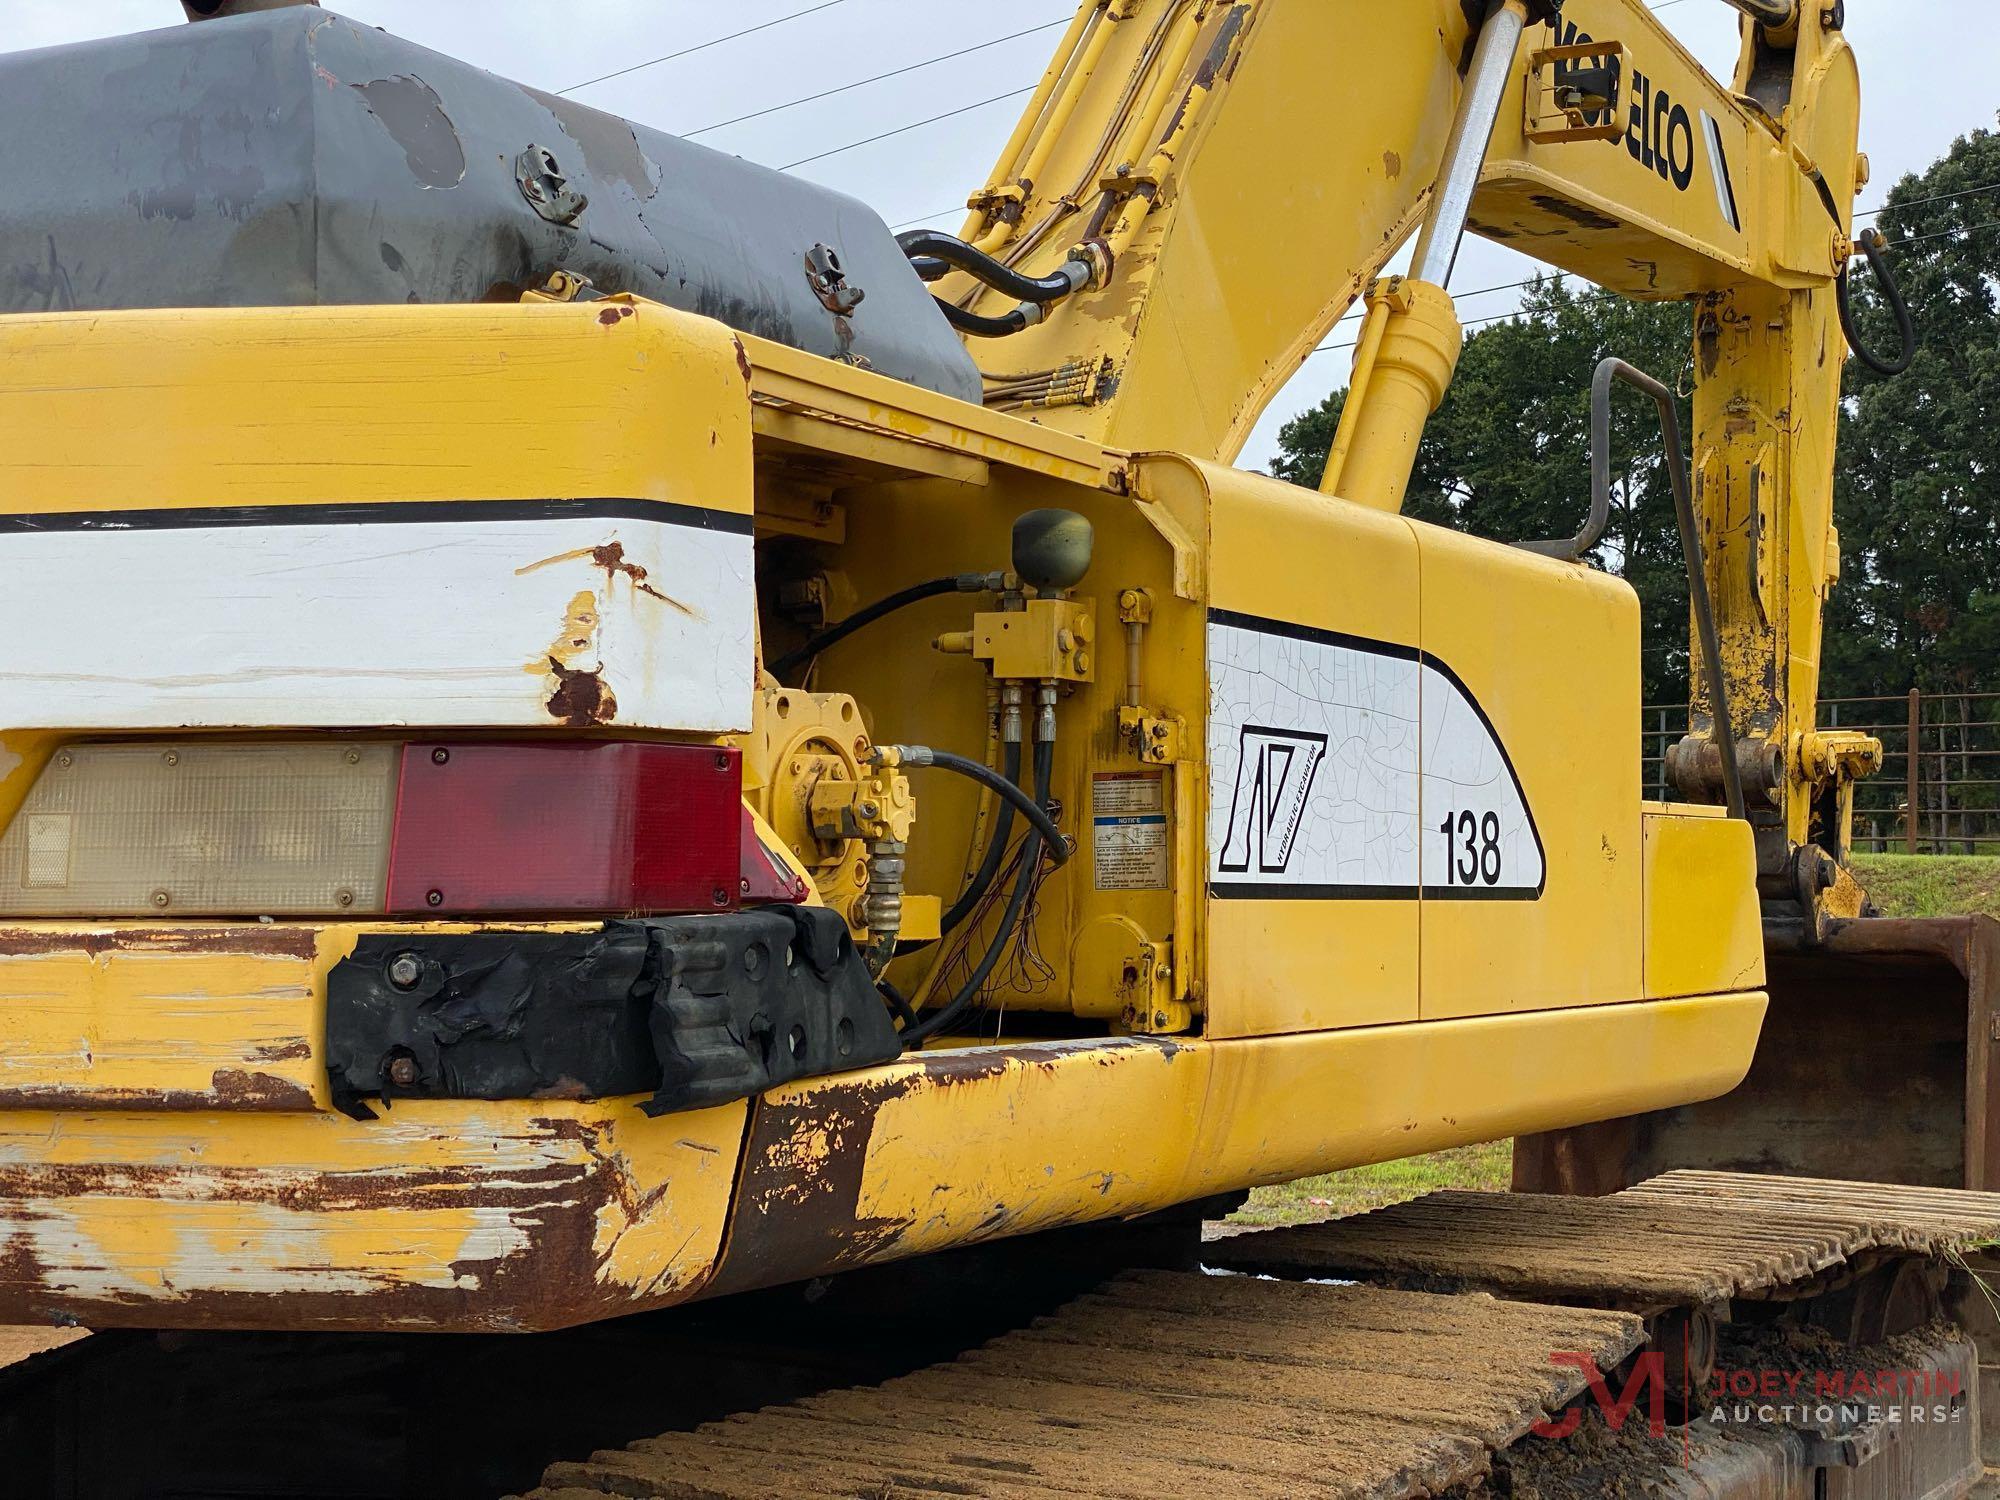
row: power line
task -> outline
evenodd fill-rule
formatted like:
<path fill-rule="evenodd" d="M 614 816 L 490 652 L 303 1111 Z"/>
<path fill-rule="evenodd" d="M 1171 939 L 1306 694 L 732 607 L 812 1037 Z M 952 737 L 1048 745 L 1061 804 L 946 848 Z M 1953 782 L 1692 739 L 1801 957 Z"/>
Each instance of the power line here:
<path fill-rule="evenodd" d="M 777 18 L 587 80 L 556 91 L 559 95 L 566 95 L 587 87 L 702 51 L 732 40 L 770 29 L 796 19 L 843 4 L 846 0 L 821 0 L 821 2 Z"/>
<path fill-rule="evenodd" d="M 1854 214 L 1856 219 L 1879 216 L 1890 208 L 1903 209 L 1958 198 L 1970 197 L 2000 190 L 2000 182 L 1952 193 L 1934 195 L 1901 203 L 1886 204 Z M 965 212 L 963 205 L 957 205 L 893 225 L 892 230 L 900 230 Z M 1469 297 L 1525 286 L 1528 282 L 1518 282 L 1458 295 Z"/>
<path fill-rule="evenodd" d="M 1885 242 L 1891 248 L 1910 245 L 1961 234 L 1971 234 L 2000 227 L 2000 219 L 1977 225 L 1958 226 L 1914 236 L 1907 236 Z M 1520 309 L 1512 312 L 1468 320 L 1461 324 L 1461 328 L 1473 328 L 1522 316 Z M 1533 285 L 1532 280 L 1453 295 L 1455 300 Z M 1338 343 L 1326 343 L 1316 347 L 1311 354 L 1355 348 L 1359 340 Z M 1596 290 L 1593 295 L 1608 297 L 1616 294 Z"/>
<path fill-rule="evenodd" d="M 737 124 L 831 97 L 932 66 L 938 63 L 963 57 L 1015 40 L 1066 25 L 1068 19 L 1060 19 L 930 58 L 833 88 L 681 133 L 683 138 L 693 138 Z"/>
<path fill-rule="evenodd" d="M 955 206 L 890 226 L 893 232 L 966 212 L 965 206 Z"/>
<path fill-rule="evenodd" d="M 1886 203 L 1874 209 L 1856 213 L 1855 218 L 1875 217 L 1893 208 L 1900 210 L 1942 201 L 1981 195 L 2000 189 L 2000 182 L 1951 193 L 1939 194 L 1898 203 Z"/>
<path fill-rule="evenodd" d="M 985 107 L 1033 93 L 1035 86 L 1031 85 L 954 109 L 845 144 L 780 166 L 777 170 L 786 171 L 914 130 Z"/>
<path fill-rule="evenodd" d="M 1469 329 L 1518 317 L 1520 313 L 1518 309 L 1511 312 L 1462 321 L 1460 329 Z M 1310 354 L 1356 348 L 1359 340 L 1341 343 L 1327 343 L 1317 346 Z"/>

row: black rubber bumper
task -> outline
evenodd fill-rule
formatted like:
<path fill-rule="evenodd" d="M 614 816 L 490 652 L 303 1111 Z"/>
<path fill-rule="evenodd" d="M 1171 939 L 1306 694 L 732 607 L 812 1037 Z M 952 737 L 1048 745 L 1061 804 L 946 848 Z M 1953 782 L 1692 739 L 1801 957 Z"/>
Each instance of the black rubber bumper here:
<path fill-rule="evenodd" d="M 333 1096 L 340 1108 L 358 1118 L 374 1118 L 370 1100 L 592 1098 L 645 1093 L 651 1115 L 748 1098 L 784 1081 L 865 1067 L 900 1056 L 901 1043 L 842 919 L 825 908 L 779 906 L 738 913 L 625 920 L 588 933 L 370 934 L 328 976 L 326 1053 Z"/>

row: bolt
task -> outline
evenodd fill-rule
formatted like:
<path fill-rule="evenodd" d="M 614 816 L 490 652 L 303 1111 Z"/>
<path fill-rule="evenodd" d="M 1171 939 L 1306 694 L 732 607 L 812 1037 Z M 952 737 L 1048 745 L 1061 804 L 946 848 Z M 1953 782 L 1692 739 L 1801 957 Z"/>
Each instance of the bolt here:
<path fill-rule="evenodd" d="M 360 755 L 358 750 L 352 749 L 348 749 L 345 753 L 344 758 L 347 763 L 351 765 L 360 763 Z"/>
<path fill-rule="evenodd" d="M 165 765 L 169 767 L 177 766 L 179 762 L 179 757 L 177 752 L 173 751 L 168 751 L 163 754 L 162 758 Z"/>
<path fill-rule="evenodd" d="M 1156 1028 L 1164 1029 L 1168 1023 L 1168 1015 L 1163 1011 L 1155 1011 L 1153 1019 L 1153 1023 Z"/>
<path fill-rule="evenodd" d="M 444 896 L 441 890 L 433 889 L 427 892 L 426 900 L 428 905 L 435 908 L 443 904 Z"/>
<path fill-rule="evenodd" d="M 396 1056 L 389 1061 L 387 1071 L 390 1082 L 396 1086 L 405 1088 L 413 1086 L 418 1082 L 419 1074 L 415 1060 L 408 1056 Z"/>
<path fill-rule="evenodd" d="M 1121 593 L 1120 600 L 1120 608 L 1128 610 L 1135 609 L 1139 606 L 1140 598 L 1137 590 L 1126 590 Z"/>
<path fill-rule="evenodd" d="M 151 902 L 157 908 L 166 908 L 170 903 L 170 895 L 165 889 L 152 891 Z"/>
<path fill-rule="evenodd" d="M 1074 657 L 1075 670 L 1080 674 L 1089 672 L 1090 660 L 1088 653 L 1082 650 L 1078 650 Z"/>
<path fill-rule="evenodd" d="M 871 800 L 861 802 L 858 809 L 861 816 L 865 819 L 874 819 L 880 816 L 880 806 L 878 802 Z"/>
<path fill-rule="evenodd" d="M 335 893 L 336 904 L 344 908 L 352 906 L 355 898 L 352 892 L 343 888 Z"/>
<path fill-rule="evenodd" d="M 1160 723 L 1154 723 L 1149 730 L 1150 735 L 1154 740 L 1163 741 L 1167 738 L 1168 732 L 1167 725 Z"/>
<path fill-rule="evenodd" d="M 725 751 L 717 751 L 714 760 L 715 768 L 720 772 L 726 772 L 730 769 L 731 761 L 729 754 Z"/>
<path fill-rule="evenodd" d="M 438 747 L 432 751 L 431 758 L 435 764 L 442 765 L 448 762 L 450 753 L 446 748 Z"/>
<path fill-rule="evenodd" d="M 751 885 L 747 876 L 740 879 L 739 885 L 741 894 L 746 896 L 750 893 Z"/>
<path fill-rule="evenodd" d="M 713 888 L 711 895 L 712 904 L 717 907 L 725 907 L 730 904 L 731 896 L 729 890 L 724 886 L 718 885 Z"/>
<path fill-rule="evenodd" d="M 422 960 L 414 953 L 404 952 L 394 956 L 387 966 L 386 973 L 389 981 L 394 988 L 405 991 L 413 989 L 420 982 L 423 972 Z"/>
<path fill-rule="evenodd" d="M 867 759 L 870 753 L 870 745 L 868 739 L 862 735 L 854 740 L 854 753 L 857 758 L 863 760 Z"/>
<path fill-rule="evenodd" d="M 73 757 L 71 753 L 65 751 L 57 756 L 56 760 L 59 767 L 67 768 L 73 764 Z"/>
<path fill-rule="evenodd" d="M 790 764 L 790 774 L 797 776 L 803 774 L 803 764 L 801 760 L 797 759 L 793 759 Z"/>
<path fill-rule="evenodd" d="M 1058 631 L 1057 642 L 1058 646 L 1061 651 L 1067 652 L 1073 649 L 1076 643 L 1075 634 L 1070 630 L 1065 628 Z"/>

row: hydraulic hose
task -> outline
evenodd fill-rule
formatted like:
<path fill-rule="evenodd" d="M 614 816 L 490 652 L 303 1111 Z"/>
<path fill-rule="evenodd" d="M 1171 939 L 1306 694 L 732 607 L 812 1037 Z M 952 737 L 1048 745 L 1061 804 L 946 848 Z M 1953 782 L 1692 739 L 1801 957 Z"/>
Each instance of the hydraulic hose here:
<path fill-rule="evenodd" d="M 969 312 L 934 296 L 934 302 L 948 323 L 960 331 L 977 337 L 996 338 L 1009 336 L 1022 331 L 1032 325 L 1026 313 L 1018 307 L 1001 317 L 995 318 Z"/>
<path fill-rule="evenodd" d="M 956 1024 L 972 1006 L 1002 957 L 1021 920 L 1038 877 L 1045 844 L 1044 827 L 1055 836 L 1046 843 L 1059 863 L 1068 858 L 1067 844 L 1044 810 L 1052 779 L 1054 754 L 1053 742 L 1038 742 L 1034 752 L 1035 808 L 1040 817 L 1031 820 L 1031 828 L 1023 842 L 1020 867 L 997 929 L 970 976 L 952 997 L 932 1018 L 900 1033 L 905 1049 L 918 1045 Z"/>
<path fill-rule="evenodd" d="M 1037 787 L 1032 797 L 1010 778 L 979 761 L 926 746 L 882 746 L 883 753 L 896 756 L 904 768 L 934 767 L 962 775 L 992 790 L 1023 815 L 1049 845 L 1054 863 L 1061 866 L 1070 857 L 1066 840 L 1044 806 L 1048 790 L 1044 759 L 1052 760 L 1052 745 L 1046 741 L 1035 746 Z M 1018 758 L 1018 746 L 1011 747 Z"/>
<path fill-rule="evenodd" d="M 1916 350 L 1916 338 L 1912 318 L 1885 254 L 1886 242 L 1878 231 L 1871 228 L 1862 232 L 1855 242 L 1865 256 L 1896 323 L 1901 345 L 1899 356 L 1884 360 L 1865 345 L 1856 328 L 1850 302 L 1848 267 L 1843 269 L 1836 281 L 1836 300 L 1843 331 L 1854 353 L 1868 368 L 1885 377 L 1899 376 L 1911 366 Z"/>
<path fill-rule="evenodd" d="M 1077 276 L 1066 268 L 1046 277 L 1032 277 L 1019 272 L 958 237 L 927 228 L 905 231 L 895 237 L 924 281 L 934 281 L 956 268 L 995 290 L 1024 302 L 1045 303 L 1059 300 L 1075 291 L 1080 283 Z"/>
<path fill-rule="evenodd" d="M 991 887 L 1001 865 L 1012 831 L 1016 808 L 1014 801 L 1002 799 L 990 839 L 980 864 L 963 892 L 941 916 L 940 936 L 950 933 L 975 909 Z M 1017 740 L 1004 744 L 1002 776 L 1010 784 L 1018 784 L 1021 770 L 1022 746 Z"/>
<path fill-rule="evenodd" d="M 998 586 L 993 575 L 985 573 L 963 573 L 934 579 L 902 589 L 856 611 L 845 619 L 813 636 L 805 643 L 768 664 L 768 669 L 780 679 L 863 627 L 911 604 L 953 592 L 983 592 Z"/>

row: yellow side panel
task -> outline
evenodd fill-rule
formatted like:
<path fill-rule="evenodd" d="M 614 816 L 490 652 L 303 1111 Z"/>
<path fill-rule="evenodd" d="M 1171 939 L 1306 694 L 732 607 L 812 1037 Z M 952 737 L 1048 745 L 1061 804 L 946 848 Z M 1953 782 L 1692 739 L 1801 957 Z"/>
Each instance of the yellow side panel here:
<path fill-rule="evenodd" d="M 93 507 L 131 509 L 314 502 L 607 497 L 646 499 L 747 512 L 751 506 L 749 364 L 726 327 L 658 305 L 614 306 L 605 303 L 176 310 L 16 316 L 0 319 L 0 507 L 18 512 Z"/>
<path fill-rule="evenodd" d="M 1747 1072 L 1767 1003 L 1761 992 L 1699 1000 L 1608 1006 L 1364 1030 L 1219 1047 L 1186 1197 L 1196 1196 L 1531 1132 L 1713 1098 L 1735 1087 Z"/>
<path fill-rule="evenodd" d="M 723 1264 L 703 1294 L 732 1291 L 1059 1225 L 1138 1214 L 1221 1192 L 1464 1144 L 1711 1098 L 1732 1088 L 1747 1071 L 1767 1002 L 1755 993 L 1213 1043 L 1139 1039 L 967 1049 L 936 1053 L 852 1075 L 782 1085 L 757 1104 Z"/>
<path fill-rule="evenodd" d="M 1749 823 L 1688 810 L 1684 813 L 1647 813 L 1644 818 L 1645 984 L 1648 998 L 1713 993 L 1764 983 L 1764 955 L 1752 833 Z"/>
<path fill-rule="evenodd" d="M 1220 609 L 1350 634 L 1401 646 L 1416 646 L 1419 624 L 1416 538 L 1412 523 L 1259 476 L 1203 467 L 1212 497 L 1211 605 Z M 1208 1034 L 1219 1039 L 1415 1020 L 1418 1014 L 1418 900 L 1362 900 L 1212 899 L 1208 901 Z"/>
<path fill-rule="evenodd" d="M 1642 994 L 1640 796 L 1639 611 L 1631 588 L 1600 573 L 1425 525 L 1416 526 L 1422 567 L 1422 645 L 1426 656 L 1450 668 L 1483 712 L 1512 766 L 1543 846 L 1544 885 L 1535 900 L 1427 899 L 1423 903 L 1422 1016 L 1429 1019 L 1630 1000 Z M 1421 827 L 1429 841 L 1450 808 L 1436 806 L 1442 787 L 1427 775 Z"/>

